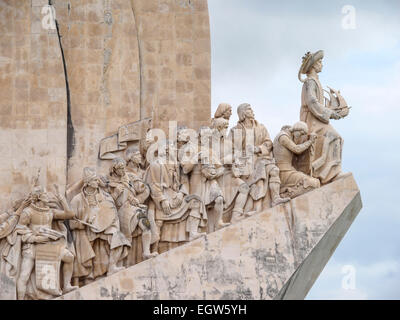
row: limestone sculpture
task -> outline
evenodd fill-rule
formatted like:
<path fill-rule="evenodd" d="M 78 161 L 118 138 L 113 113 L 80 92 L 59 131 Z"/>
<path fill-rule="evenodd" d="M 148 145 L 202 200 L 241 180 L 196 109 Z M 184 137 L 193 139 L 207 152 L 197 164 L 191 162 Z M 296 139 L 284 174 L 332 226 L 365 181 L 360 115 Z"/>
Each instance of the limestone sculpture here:
<path fill-rule="evenodd" d="M 180 178 L 180 166 L 176 163 L 168 164 L 165 159 L 169 158 L 170 153 L 174 152 L 176 148 L 174 144 L 163 141 L 158 151 L 158 157 L 151 163 L 149 167 L 146 181 L 150 187 L 152 201 L 149 206 L 149 210 L 154 211 L 156 223 L 159 229 L 160 236 L 160 240 L 157 245 L 159 254 L 187 242 L 196 239 L 204 234 L 199 231 L 199 227 L 206 227 L 207 215 L 201 198 L 195 195 L 190 195 L 186 193 L 187 188 L 182 185 Z"/>
<path fill-rule="evenodd" d="M 308 158 L 302 158 L 299 162 L 299 167 L 305 172 L 321 180 L 321 184 L 326 184 L 337 178 L 343 177 L 341 170 L 343 140 L 330 123 L 331 119 L 338 120 L 347 116 L 350 109 L 345 101 L 338 91 L 330 89 L 330 94 L 331 100 L 327 101 L 324 97 L 324 91 L 318 75 L 322 70 L 323 66 L 322 61 L 325 52 L 321 50 L 314 53 L 309 52 L 303 57 L 303 61 L 299 71 L 298 78 L 303 84 L 301 100 L 300 120 L 308 124 L 309 132 L 317 134 L 315 148 L 315 152 L 307 154 Z M 301 79 L 301 74 L 306 74 L 306 79 Z"/>
<path fill-rule="evenodd" d="M 61 205 L 62 210 L 49 207 L 50 197 L 45 188 L 38 186 L 33 189 L 30 198 L 30 205 L 22 211 L 18 224 L 15 229 L 16 234 L 20 235 L 21 247 L 20 260 L 20 269 L 17 282 L 17 291 L 18 299 L 24 299 L 26 295 L 38 299 L 49 298 L 70 292 L 76 288 L 70 285 L 73 271 L 74 254 L 67 242 L 67 231 L 64 224 L 60 223 L 60 220 L 66 220 L 74 218 L 75 214 L 70 208 L 65 198 L 60 194 L 56 187 L 56 198 Z M 61 271 L 63 276 L 63 290 L 60 289 Z M 48 279 L 50 273 L 52 277 L 49 282 Z"/>
<path fill-rule="evenodd" d="M 123 269 L 124 268 L 116 266 L 127 254 L 127 250 L 130 244 L 120 230 L 120 223 L 114 201 L 111 196 L 100 187 L 99 179 L 94 169 L 90 168 L 85 168 L 83 174 L 83 186 L 81 192 L 74 197 L 71 202 L 71 207 L 75 214 L 75 219 L 71 220 L 69 224 L 73 234 L 76 252 L 76 256 L 74 268 L 74 277 L 76 285 L 81 281 L 86 283 L 106 274 L 110 275 Z"/>
<path fill-rule="evenodd" d="M 249 104 L 245 103 L 238 107 L 239 122 L 231 131 L 230 136 L 233 141 L 234 153 L 235 157 L 246 156 L 250 158 L 250 164 L 251 168 L 250 174 L 246 182 L 250 188 L 250 195 L 253 202 L 253 209 L 257 212 L 261 212 L 263 208 L 263 201 L 269 191 L 272 206 L 291 200 L 288 198 L 280 198 L 280 186 L 281 182 L 279 176 L 279 169 L 276 165 L 272 150 L 272 142 L 265 126 L 254 119 L 254 112 Z"/>
<path fill-rule="evenodd" d="M 312 133 L 310 139 L 303 143 L 299 143 L 302 139 L 303 136 L 307 136 L 308 132 L 307 124 L 303 122 L 298 122 L 293 127 L 289 126 L 284 126 L 279 134 L 275 138 L 273 147 L 276 164 L 280 170 L 281 188 L 280 193 L 292 198 L 314 189 L 320 187 L 320 181 L 297 170 L 293 166 L 293 156 L 302 154 L 306 151 L 313 147 L 317 135 Z"/>
<path fill-rule="evenodd" d="M 140 191 L 142 195 L 146 190 L 141 190 L 136 191 L 134 183 L 136 182 L 137 189 L 139 189 L 140 180 L 136 181 L 134 177 L 126 172 L 126 162 L 121 158 L 115 158 L 110 169 L 108 185 L 118 211 L 118 216 L 122 223 L 122 229 L 127 237 L 132 238 L 134 232 L 138 226 L 141 230 L 141 234 L 143 253 L 143 258 L 146 259 L 156 256 L 158 253 L 151 253 L 151 244 L 155 242 L 158 238 L 155 228 L 150 227 L 155 225 L 154 216 L 147 214 L 147 207 L 136 197 Z"/>
<path fill-rule="evenodd" d="M 237 109 L 239 120 L 227 135 L 233 108 L 228 103 L 220 103 L 209 125 L 196 130 L 181 125 L 176 131 L 176 141 L 161 138 L 150 129 L 151 119 L 120 127 L 117 134 L 101 141 L 99 153 L 102 168 L 109 167 L 109 174 L 102 175 L 101 169 L 85 167 L 81 180 L 66 186 L 65 197 L 56 184 L 54 196 L 38 184 L 38 175 L 29 194 L 15 202 L 11 209 L 0 215 L 0 282 L 5 288 L 0 296 L 22 299 L 47 299 L 54 298 L 131 266 L 230 225 L 234 225 L 243 219 L 288 201 L 344 176 L 341 172 L 342 139 L 329 123 L 330 119 L 346 118 L 350 109 L 338 90 L 329 89 L 329 99 L 324 97 L 318 74 L 322 69 L 323 51 L 305 55 L 298 77 L 303 83 L 301 121 L 291 126 L 284 126 L 273 142 L 266 127 L 255 118 L 251 105 L 244 102 Z M 307 74 L 304 81 L 300 74 Z"/>

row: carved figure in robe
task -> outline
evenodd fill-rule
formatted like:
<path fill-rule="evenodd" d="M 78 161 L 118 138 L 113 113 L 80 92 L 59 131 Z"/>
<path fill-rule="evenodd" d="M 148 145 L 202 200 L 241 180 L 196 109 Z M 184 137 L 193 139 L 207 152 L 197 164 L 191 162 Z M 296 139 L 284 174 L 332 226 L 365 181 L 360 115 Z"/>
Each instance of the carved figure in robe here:
<path fill-rule="evenodd" d="M 13 246 L 17 244 L 17 235 L 13 232 L 19 221 L 20 216 L 23 210 L 30 205 L 30 201 L 28 198 L 15 201 L 10 209 L 0 215 L 0 285 L 1 289 L 0 294 L 0 300 L 13 300 L 17 299 L 16 290 L 16 277 L 19 271 L 20 251 Z"/>
<path fill-rule="evenodd" d="M 179 164 L 172 161 L 167 161 L 170 152 L 176 152 L 176 145 L 161 140 L 158 149 L 158 156 L 151 162 L 147 176 L 146 181 L 150 188 L 152 201 L 149 205 L 149 210 L 154 211 L 156 223 L 159 229 L 160 235 L 160 241 L 158 244 L 158 251 L 161 253 L 175 247 L 198 238 L 204 235 L 204 233 L 199 232 L 199 228 L 205 227 L 207 222 L 207 214 L 203 202 L 199 196 L 187 194 L 186 188 L 183 187 L 180 176 L 181 172 Z"/>
<path fill-rule="evenodd" d="M 308 132 L 307 124 L 303 122 L 299 122 L 292 126 L 284 126 L 274 140 L 274 147 L 273 147 L 276 164 L 280 170 L 281 188 L 281 194 L 293 198 L 319 187 L 321 181 L 293 168 L 293 159 L 294 155 L 300 155 L 311 148 L 314 144 L 316 139 L 316 134 L 311 134 L 310 139 L 302 143 L 299 142 L 307 138 Z"/>
<path fill-rule="evenodd" d="M 250 189 L 246 182 L 242 178 L 242 163 L 240 157 L 234 160 L 231 140 L 227 139 L 226 135 L 229 125 L 229 119 L 231 115 L 231 106 L 227 104 L 221 104 L 218 108 L 212 123 L 212 128 L 210 135 L 212 138 L 212 150 L 219 152 L 220 163 L 223 164 L 223 174 L 217 178 L 218 183 L 222 191 L 224 202 L 224 206 L 223 221 L 227 223 L 235 223 L 244 217 L 245 209 L 249 194 Z"/>
<path fill-rule="evenodd" d="M 141 231 L 142 256 L 144 260 L 157 256 L 158 252 L 151 252 L 151 244 L 155 243 L 159 238 L 158 231 L 155 222 L 153 212 L 148 212 L 147 207 L 144 203 L 149 195 L 145 185 L 141 179 L 137 179 L 132 175 L 127 173 L 125 160 L 121 158 L 115 158 L 110 168 L 109 177 L 109 184 L 110 192 L 114 200 L 118 210 L 118 214 L 121 222 L 121 230 L 130 241 L 139 235 L 134 233 L 138 227 Z M 140 201 L 138 198 L 139 194 L 141 196 Z"/>
<path fill-rule="evenodd" d="M 99 186 L 100 180 L 96 173 L 95 169 L 89 168 L 83 169 L 83 186 L 80 193 L 75 196 L 71 202 L 71 208 L 75 213 L 76 219 L 69 222 L 73 235 L 76 251 L 76 257 L 74 265 L 74 272 L 73 276 L 76 283 L 86 284 L 102 276 L 113 274 L 125 268 L 117 265 L 126 257 L 130 243 L 120 230 L 120 223 L 115 204 L 113 198 Z"/>
<path fill-rule="evenodd" d="M 143 214 L 148 214 L 147 211 L 148 200 L 150 196 L 150 188 L 145 182 L 145 177 L 147 169 L 143 166 L 146 162 L 143 158 L 140 148 L 133 146 L 128 148 L 125 154 L 126 166 L 126 170 L 136 195 L 135 196 L 139 202 L 139 206 L 142 206 Z M 132 241 L 132 245 L 125 263 L 126 266 L 130 266 L 142 261 L 148 257 L 143 257 L 142 234 L 142 229 L 137 226 L 133 233 L 131 233 Z M 159 237 L 153 215 L 149 221 L 151 224 L 151 229 L 154 235 L 152 242 L 153 244 Z M 147 145 L 146 152 L 152 140 L 147 139 L 144 143 Z"/>
<path fill-rule="evenodd" d="M 132 146 L 126 150 L 125 156 L 126 164 L 126 171 L 130 174 L 131 174 L 135 177 L 142 180 L 144 179 L 145 172 L 145 168 L 143 168 L 143 164 L 144 162 L 143 157 L 138 147 Z"/>
<path fill-rule="evenodd" d="M 249 177 L 246 181 L 250 188 L 250 195 L 253 201 L 253 210 L 259 212 L 266 208 L 280 204 L 289 201 L 291 198 L 281 198 L 280 193 L 280 186 L 281 182 L 279 176 L 279 168 L 276 166 L 272 151 L 273 145 L 268 132 L 265 126 L 254 119 L 254 113 L 250 105 L 246 103 L 239 105 L 238 110 L 239 122 L 231 131 L 229 137 L 233 143 L 234 153 L 234 157 L 248 157 L 249 161 L 250 171 Z"/>
<path fill-rule="evenodd" d="M 224 173 L 224 167 L 221 162 L 219 150 L 219 136 L 211 134 L 214 132 L 208 127 L 202 127 L 199 133 L 201 152 L 200 152 L 195 165 L 192 164 L 193 169 L 190 178 L 190 192 L 197 195 L 202 199 L 207 211 L 208 222 L 207 227 L 208 233 L 213 232 L 230 224 L 223 222 L 224 204 L 224 200 L 223 191 L 220 184 L 219 179 Z M 180 162 L 184 169 L 190 166 L 190 163 Z M 207 139 L 209 137 L 217 139 L 217 143 L 213 143 Z"/>
<path fill-rule="evenodd" d="M 318 73 L 322 72 L 324 52 L 321 50 L 312 54 L 308 52 L 303 58 L 303 62 L 299 71 L 299 79 L 303 84 L 301 100 L 300 120 L 304 122 L 308 125 L 309 133 L 315 133 L 317 136 L 315 147 L 315 152 L 312 154 L 307 153 L 297 161 L 296 166 L 302 171 L 320 180 L 321 184 L 326 184 L 336 179 L 344 176 L 341 171 L 343 140 L 330 123 L 331 119 L 338 120 L 348 116 L 349 108 L 339 93 L 331 89 L 331 100 L 327 105 L 325 104 L 324 91 L 319 79 Z M 303 80 L 300 75 L 304 73 L 307 77 Z M 332 92 L 336 92 L 338 97 L 333 97 Z M 333 99 L 337 99 L 338 103 L 333 103 Z"/>

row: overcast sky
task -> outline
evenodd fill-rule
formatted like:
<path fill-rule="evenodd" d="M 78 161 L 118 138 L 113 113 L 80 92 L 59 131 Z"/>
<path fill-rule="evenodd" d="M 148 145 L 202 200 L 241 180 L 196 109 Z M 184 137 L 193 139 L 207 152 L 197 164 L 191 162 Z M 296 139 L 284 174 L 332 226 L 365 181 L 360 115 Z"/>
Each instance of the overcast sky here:
<path fill-rule="evenodd" d="M 209 7 L 212 43 L 212 104 L 214 112 L 219 102 L 229 102 L 235 109 L 240 103 L 247 102 L 253 106 L 257 119 L 266 125 L 273 138 L 284 124 L 292 124 L 299 120 L 301 84 L 297 79 L 301 58 L 307 51 L 325 50 L 324 68 L 320 78 L 323 85 L 339 89 L 352 108 L 349 117 L 332 123 L 344 139 L 343 170 L 352 172 L 360 188 L 364 207 L 308 295 L 308 299 L 400 299 L 400 210 L 396 200 L 399 196 L 400 164 L 399 136 L 400 118 L 400 0 L 360 0 L 356 1 L 284 0 L 279 1 L 259 0 L 208 0 Z M 348 264 L 355 269 L 355 289 L 347 290 L 342 288 L 343 272 Z M 341 12 L 346 4 L 355 8 L 355 29 L 343 29 L 343 20 L 347 15 Z M 230 125 L 236 124 L 237 116 L 235 111 Z"/>

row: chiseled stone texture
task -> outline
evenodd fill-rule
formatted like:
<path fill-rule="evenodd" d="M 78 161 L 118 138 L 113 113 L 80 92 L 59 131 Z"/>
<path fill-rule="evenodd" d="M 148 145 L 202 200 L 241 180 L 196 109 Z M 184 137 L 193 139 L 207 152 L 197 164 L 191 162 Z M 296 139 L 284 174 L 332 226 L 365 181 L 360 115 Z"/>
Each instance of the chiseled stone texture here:
<path fill-rule="evenodd" d="M 32 0 L 2 0 L 0 4 L 0 151 L 0 211 L 9 208 L 12 201 L 26 195 L 30 190 L 30 181 L 41 167 L 40 183 L 50 186 L 55 182 L 63 188 L 65 181 L 67 159 L 66 156 L 67 118 L 66 87 L 62 60 L 58 37 L 56 31 L 42 28 L 42 17 L 41 10 L 48 1 Z"/>
<path fill-rule="evenodd" d="M 148 260 L 116 274 L 93 283 L 60 298 L 62 299 L 303 299 L 311 287 L 354 219 L 362 207 L 360 193 L 353 176 L 349 176 L 292 200 L 290 203 L 278 206 L 197 240 Z"/>
<path fill-rule="evenodd" d="M 210 68 L 210 36 L 207 0 L 107 0 L 103 1 L 85 0 L 54 0 L 67 67 L 71 98 L 71 116 L 75 135 L 72 156 L 68 162 L 68 184 L 72 183 L 79 179 L 85 166 L 96 166 L 103 171 L 110 163 L 98 161 L 99 144 L 100 140 L 117 132 L 119 127 L 152 116 L 154 128 L 162 128 L 168 135 L 168 122 L 172 120 L 196 129 L 209 122 L 211 109 Z"/>

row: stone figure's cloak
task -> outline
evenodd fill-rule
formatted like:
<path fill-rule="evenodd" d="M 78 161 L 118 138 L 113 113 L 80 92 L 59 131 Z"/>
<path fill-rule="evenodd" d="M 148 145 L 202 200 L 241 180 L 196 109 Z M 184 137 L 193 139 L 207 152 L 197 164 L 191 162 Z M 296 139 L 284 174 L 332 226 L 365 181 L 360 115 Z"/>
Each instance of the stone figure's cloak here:
<path fill-rule="evenodd" d="M 120 231 L 120 224 L 115 206 L 112 197 L 101 190 L 97 196 L 98 208 L 91 208 L 82 192 L 75 196 L 71 202 L 71 209 L 75 212 L 76 216 L 79 220 L 87 222 L 89 217 L 92 215 L 92 211 L 96 209 L 101 209 L 101 211 L 107 213 L 112 217 L 111 221 L 104 231 L 98 232 L 88 227 L 82 230 L 76 229 L 72 231 L 74 237 L 76 250 L 76 257 L 74 263 L 74 269 L 73 278 L 87 277 L 91 279 L 95 279 L 107 272 L 109 263 L 109 250 L 123 246 L 123 251 L 120 260 L 124 259 L 128 253 L 127 249 L 131 244 Z M 73 225 L 73 221 L 71 221 L 71 226 Z"/>
<path fill-rule="evenodd" d="M 205 227 L 207 219 L 207 214 L 202 201 L 200 201 L 200 210 L 191 210 L 192 201 L 191 203 L 192 196 L 185 194 L 182 190 L 182 186 L 180 182 L 180 167 L 174 164 L 170 165 L 162 164 L 159 160 L 155 160 L 150 164 L 148 173 L 146 179 L 151 191 L 152 201 L 149 206 L 149 211 L 154 210 L 155 214 L 155 220 L 164 222 L 160 236 L 160 241 L 173 242 L 181 242 L 188 241 L 188 232 L 186 222 L 189 215 L 200 220 L 200 227 Z M 161 206 L 161 201 L 168 200 L 171 205 L 171 215 L 166 215 Z M 180 202 L 178 197 L 183 197 L 183 200 Z"/>
<path fill-rule="evenodd" d="M 343 141 L 341 137 L 329 123 L 330 118 L 333 112 L 332 110 L 324 106 L 324 98 L 322 85 L 318 79 L 313 77 L 308 77 L 305 81 L 302 90 L 300 120 L 305 122 L 308 126 L 310 133 L 316 133 L 317 137 L 314 155 L 311 155 L 307 166 L 300 164 L 299 168 L 306 173 L 311 175 L 316 178 L 319 178 L 322 184 L 328 183 L 341 172 L 341 164 Z M 304 159 L 299 161 L 302 162 L 308 163 Z M 310 168 L 313 163 L 314 169 Z"/>

